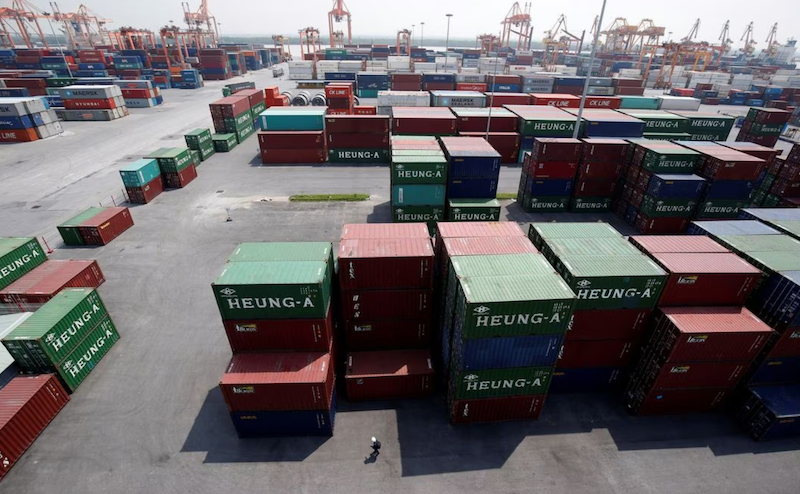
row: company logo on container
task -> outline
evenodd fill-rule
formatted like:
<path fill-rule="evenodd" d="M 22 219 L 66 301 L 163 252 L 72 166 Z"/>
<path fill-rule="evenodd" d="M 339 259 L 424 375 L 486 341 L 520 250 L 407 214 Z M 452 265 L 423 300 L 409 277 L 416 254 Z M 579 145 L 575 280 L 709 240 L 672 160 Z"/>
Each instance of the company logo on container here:
<path fill-rule="evenodd" d="M 708 335 L 692 335 L 694 336 L 689 336 L 687 339 L 687 343 L 704 343 L 708 340 Z"/>
<path fill-rule="evenodd" d="M 485 306 L 478 306 L 480 307 L 476 307 L 473 312 L 477 314 L 484 314 L 490 311 L 490 308 Z"/>
<path fill-rule="evenodd" d="M 220 289 L 220 294 L 226 297 L 231 297 L 235 295 L 236 294 L 235 290 L 229 287 L 228 287 L 221 290 Z"/>
<path fill-rule="evenodd" d="M 231 388 L 235 394 L 254 394 L 255 390 L 253 386 L 235 386 Z"/>
<path fill-rule="evenodd" d="M 586 279 L 585 279 L 578 282 L 577 285 L 580 288 L 587 288 L 587 287 L 591 286 L 591 281 Z"/>
<path fill-rule="evenodd" d="M 12 273 L 18 269 L 24 267 L 28 263 L 34 259 L 39 257 L 40 255 L 35 249 L 28 254 L 26 254 L 10 263 L 6 266 L 0 267 L 0 279 Z M 8 137 L 4 132 L 3 135 L 4 137 Z M 14 134 L 10 134 L 10 136 L 14 137 Z"/>
<path fill-rule="evenodd" d="M 689 372 L 690 366 L 677 366 L 671 368 L 670 373 L 677 374 L 684 374 Z"/>
<path fill-rule="evenodd" d="M 678 279 L 677 284 L 690 285 L 694 284 L 697 282 L 698 276 L 682 276 Z"/>

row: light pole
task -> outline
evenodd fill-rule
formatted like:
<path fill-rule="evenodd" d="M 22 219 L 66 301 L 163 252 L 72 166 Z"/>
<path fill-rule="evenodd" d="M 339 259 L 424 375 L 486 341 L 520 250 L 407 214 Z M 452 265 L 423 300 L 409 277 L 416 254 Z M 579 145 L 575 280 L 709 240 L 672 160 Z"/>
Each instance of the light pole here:
<path fill-rule="evenodd" d="M 596 57 L 596 53 L 600 32 L 599 26 L 602 25 L 606 4 L 606 0 L 603 0 L 601 11 L 593 43 L 591 53 L 588 73 L 586 77 L 574 130 L 573 133 L 573 138 L 577 140 L 580 130 L 580 124 L 585 106 L 585 103 L 589 85 L 592 75 L 593 64 Z"/>
<path fill-rule="evenodd" d="M 412 47 L 413 45 L 413 40 L 415 29 L 415 24 L 412 24 L 411 42 Z M 409 54 L 410 56 L 410 53 Z"/>
<path fill-rule="evenodd" d="M 424 47 L 424 28 L 425 22 L 421 22 L 421 38 L 420 47 Z"/>
<path fill-rule="evenodd" d="M 56 35 L 55 31 L 51 22 L 51 18 L 52 14 L 48 12 L 41 13 L 46 17 L 52 33 L 57 43 L 61 44 L 60 43 L 60 38 Z M 70 78 L 72 78 L 72 73 L 68 63 L 67 64 L 67 70 Z M 65 38 L 64 48 L 68 48 L 66 41 L 66 35 Z M 65 64 L 66 62 L 66 58 L 64 58 Z M 63 50 L 62 53 L 62 58 L 63 56 Z"/>
<path fill-rule="evenodd" d="M 670 42 L 671 41 L 671 37 L 673 33 L 674 32 L 668 32 L 668 38 L 667 42 Z"/>
<path fill-rule="evenodd" d="M 445 60 L 445 67 L 447 66 L 449 45 L 449 39 L 450 21 L 453 15 L 453 14 L 448 13 L 447 15 L 446 13 L 447 21 L 447 32 L 446 39 Z"/>

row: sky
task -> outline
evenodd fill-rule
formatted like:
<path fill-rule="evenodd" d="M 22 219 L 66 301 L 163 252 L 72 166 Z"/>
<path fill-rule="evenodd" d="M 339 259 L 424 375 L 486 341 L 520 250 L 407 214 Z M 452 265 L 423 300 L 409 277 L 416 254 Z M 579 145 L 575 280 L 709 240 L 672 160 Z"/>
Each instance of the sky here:
<path fill-rule="evenodd" d="M 800 38 L 800 8 L 797 0 L 769 0 L 763 4 L 741 0 L 608 0 L 603 23 L 604 29 L 618 17 L 624 17 L 631 24 L 637 24 L 644 18 L 652 19 L 657 26 L 664 26 L 676 40 L 686 36 L 697 18 L 701 19 L 698 39 L 716 43 L 726 20 L 730 22 L 734 50 L 742 45 L 740 39 L 748 23 L 753 21 L 757 49 L 764 48 L 766 38 L 772 25 L 778 21 L 778 41 L 783 43 L 790 37 Z M 512 1 L 478 0 L 348 0 L 345 4 L 352 15 L 353 35 L 358 37 L 381 36 L 394 37 L 399 29 L 410 29 L 414 23 L 415 39 L 419 36 L 420 22 L 425 21 L 424 36 L 444 37 L 447 30 L 446 14 L 451 12 L 450 39 L 474 39 L 476 35 L 487 33 L 499 34 L 501 23 L 512 6 Z M 223 35 L 253 35 L 282 34 L 296 37 L 299 29 L 309 26 L 317 27 L 325 40 L 328 36 L 327 12 L 331 10 L 334 0 L 209 0 L 209 9 L 221 24 L 220 29 Z M 62 12 L 74 11 L 82 1 L 100 15 L 115 21 L 110 27 L 130 26 L 155 30 L 171 21 L 182 23 L 181 1 L 175 0 L 64 0 L 58 2 Z M 552 27 L 560 14 L 566 15 L 568 30 L 579 36 L 583 30 L 589 31 L 602 6 L 602 0 L 574 0 L 566 2 L 538 1 L 532 2 L 531 15 L 534 27 L 534 41 L 540 41 L 544 32 Z M 41 8 L 49 7 L 44 0 L 30 0 Z M 199 7 L 199 0 L 189 0 L 193 11 Z M 11 0 L 0 0 L 1 7 Z"/>

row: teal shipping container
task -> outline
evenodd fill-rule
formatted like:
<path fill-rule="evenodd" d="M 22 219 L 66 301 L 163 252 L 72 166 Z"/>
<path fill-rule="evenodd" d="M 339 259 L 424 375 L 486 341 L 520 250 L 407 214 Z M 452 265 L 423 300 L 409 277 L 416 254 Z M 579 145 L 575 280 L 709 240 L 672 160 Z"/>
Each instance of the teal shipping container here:
<path fill-rule="evenodd" d="M 120 173 L 123 183 L 127 187 L 142 187 L 149 183 L 156 178 L 160 176 L 161 172 L 160 168 L 156 159 L 140 159 L 121 168 Z"/>
<path fill-rule="evenodd" d="M 444 185 L 396 185 L 392 187 L 392 205 L 395 206 L 425 206 L 444 205 L 446 188 Z"/>
<path fill-rule="evenodd" d="M 660 100 L 656 97 L 638 96 L 619 96 L 621 99 L 620 109 L 640 109 L 655 110 L 659 109 Z"/>
<path fill-rule="evenodd" d="M 271 107 L 260 113 L 258 117 L 258 125 L 261 130 L 280 131 L 297 131 L 324 130 L 324 121 L 327 110 L 327 107 Z"/>

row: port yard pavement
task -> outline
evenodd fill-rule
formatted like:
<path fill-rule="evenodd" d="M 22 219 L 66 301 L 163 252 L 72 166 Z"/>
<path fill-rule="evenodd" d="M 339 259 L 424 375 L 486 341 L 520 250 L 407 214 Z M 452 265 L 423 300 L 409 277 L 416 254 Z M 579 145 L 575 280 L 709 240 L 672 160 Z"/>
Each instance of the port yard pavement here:
<path fill-rule="evenodd" d="M 388 167 L 259 167 L 257 141 L 252 137 L 229 154 L 219 153 L 199 167 L 199 177 L 184 189 L 166 192 L 150 204 L 131 208 L 136 225 L 105 248 L 57 248 L 53 258 L 97 258 L 108 279 L 99 290 L 122 336 L 66 407 L 0 483 L 0 492 L 105 494 L 110 493 L 350 493 L 597 493 L 796 493 L 800 475 L 795 466 L 800 458 L 800 440 L 754 443 L 724 414 L 677 417 L 630 417 L 614 396 L 551 395 L 539 421 L 450 427 L 441 395 L 427 400 L 349 404 L 340 391 L 334 438 L 237 439 L 217 384 L 231 354 L 209 285 L 237 244 L 246 241 L 337 241 L 343 223 L 390 221 Z M 210 124 L 207 103 L 218 98 L 222 83 L 209 83 L 205 89 L 194 91 L 168 90 L 170 106 L 162 113 L 140 111 L 116 122 L 68 125 L 73 142 L 59 146 L 55 139 L 0 148 L 0 235 L 51 235 L 57 223 L 102 200 L 120 186 L 118 167 L 152 149 L 181 143 L 183 131 Z M 343 193 L 372 193 L 371 201 L 340 203 L 290 203 L 287 196 L 298 193 Z M 614 215 L 528 215 L 506 202 L 501 218 L 522 221 L 607 219 Z M 500 191 L 516 191 L 519 168 L 502 169 Z M 383 447 L 377 463 L 365 465 L 371 435 L 380 438 Z M 273 79 L 257 73 L 259 87 Z M 228 208 L 234 221 L 225 222 Z"/>

